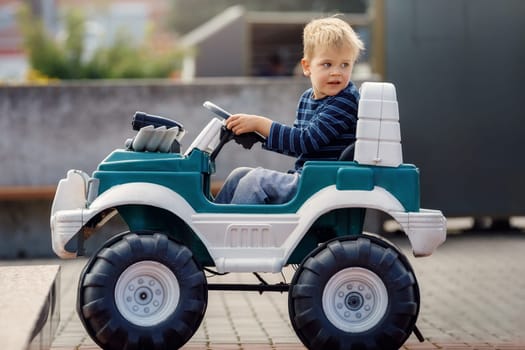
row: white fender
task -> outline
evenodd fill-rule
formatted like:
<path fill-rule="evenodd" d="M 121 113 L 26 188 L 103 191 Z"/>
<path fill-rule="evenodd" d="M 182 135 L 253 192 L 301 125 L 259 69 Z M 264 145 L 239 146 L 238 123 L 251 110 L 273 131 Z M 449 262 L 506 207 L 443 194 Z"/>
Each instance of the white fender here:
<path fill-rule="evenodd" d="M 361 190 L 349 190 L 345 191 L 337 190 L 336 186 L 332 185 L 321 190 L 308 199 L 301 207 L 297 213 L 300 217 L 299 224 L 291 235 L 287 239 L 284 245 L 286 253 L 286 261 L 309 228 L 319 217 L 326 213 L 339 208 L 366 208 L 375 209 L 387 212 L 403 212 L 404 208 L 400 202 L 391 194 L 383 188 L 376 186 L 371 191 Z"/>
<path fill-rule="evenodd" d="M 164 186 L 145 182 L 136 182 L 134 183 L 128 183 L 114 186 L 106 191 L 96 198 L 85 212 L 84 215 L 86 222 L 97 214 L 109 208 L 125 205 L 149 205 L 164 209 L 174 213 L 181 217 L 185 221 L 190 223 L 192 215 L 196 213 L 185 199 L 177 193 Z"/>
<path fill-rule="evenodd" d="M 440 211 L 433 211 L 422 209 L 418 212 L 408 213 L 400 202 L 390 193 L 382 187 L 376 186 L 370 191 L 357 191 L 353 190 L 345 191 L 336 190 L 335 185 L 324 188 L 304 203 L 297 213 L 300 218 L 299 223 L 293 233 L 289 236 L 284 245 L 286 253 L 285 261 L 286 261 L 310 226 L 323 214 L 339 208 L 367 208 L 380 210 L 392 216 L 401 226 L 409 238 L 415 256 L 428 256 L 443 242 L 446 234 L 446 221 Z"/>
<path fill-rule="evenodd" d="M 191 226 L 191 217 L 196 213 L 193 209 L 182 196 L 164 186 L 156 184 L 142 182 L 130 183 L 115 186 L 109 189 L 96 198 L 88 208 L 75 204 L 75 206 L 70 208 L 62 208 L 53 213 L 51 220 L 52 242 L 53 249 L 58 256 L 62 258 L 74 258 L 77 252 L 68 252 L 65 248 L 66 244 L 79 232 L 86 223 L 100 213 L 108 209 L 124 205 L 146 205 L 153 206 L 164 209 L 177 215 L 183 220 Z M 198 230 L 193 230 L 206 245 L 206 239 L 200 236 Z M 83 185 L 84 184 L 76 180 L 72 185 Z"/>
<path fill-rule="evenodd" d="M 319 212 L 322 207 L 324 210 L 321 215 L 331 210 L 340 208 L 359 207 L 376 209 L 388 212 L 391 211 L 405 211 L 403 206 L 396 197 L 382 187 L 376 186 L 371 190 L 338 190 L 335 185 L 324 188 L 309 198 L 301 207 L 298 213 L 301 217 L 304 210 L 306 216 L 306 211 Z"/>
<path fill-rule="evenodd" d="M 84 224 L 99 213 L 109 208 L 117 207 L 123 205 L 145 205 L 160 208 L 168 211 L 180 217 L 194 232 L 208 249 L 210 245 L 206 237 L 203 236 L 200 231 L 196 229 L 192 223 L 192 217 L 197 213 L 182 196 L 168 188 L 161 185 L 143 182 L 135 182 L 115 186 L 109 189 L 96 198 L 90 206 L 83 214 Z"/>

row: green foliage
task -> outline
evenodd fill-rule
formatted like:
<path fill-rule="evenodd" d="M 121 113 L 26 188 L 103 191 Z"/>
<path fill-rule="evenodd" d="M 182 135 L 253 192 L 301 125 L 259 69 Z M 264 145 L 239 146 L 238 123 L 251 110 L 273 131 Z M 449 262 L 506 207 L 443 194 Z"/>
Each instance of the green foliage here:
<path fill-rule="evenodd" d="M 65 34 L 63 40 L 58 40 L 54 38 L 46 31 L 42 22 L 34 16 L 27 7 L 22 7 L 19 13 L 18 19 L 24 38 L 25 47 L 27 51 L 32 69 L 47 77 L 61 79 L 110 79 L 133 78 L 161 78 L 168 77 L 181 66 L 182 55 L 180 51 L 173 50 L 160 54 L 145 46 L 133 46 L 129 37 L 124 33 L 119 33 L 111 46 L 98 48 L 95 52 L 88 57 L 84 43 L 85 31 L 85 18 L 80 12 L 72 11 L 67 13 L 64 18 Z"/>

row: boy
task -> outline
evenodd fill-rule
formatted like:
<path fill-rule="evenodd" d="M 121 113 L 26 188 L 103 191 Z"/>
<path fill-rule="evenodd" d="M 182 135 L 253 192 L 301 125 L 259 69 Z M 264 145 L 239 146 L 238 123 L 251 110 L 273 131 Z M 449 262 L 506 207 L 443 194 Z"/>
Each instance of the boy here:
<path fill-rule="evenodd" d="M 295 170 L 286 173 L 260 168 L 237 168 L 229 175 L 215 200 L 216 203 L 255 204 L 276 204 L 288 202 L 295 195 L 303 164 L 309 160 L 337 160 L 344 148 L 354 142 L 359 94 L 356 88 L 350 80 L 353 66 L 364 46 L 361 40 L 346 22 L 335 17 L 314 20 L 305 26 L 303 34 L 304 56 L 301 62 L 304 75 L 310 78 L 312 87 L 304 92 L 299 101 L 294 126 L 286 126 L 265 117 L 245 114 L 234 114 L 226 120 L 226 127 L 238 135 L 255 131 L 266 137 L 265 149 L 296 157 Z"/>

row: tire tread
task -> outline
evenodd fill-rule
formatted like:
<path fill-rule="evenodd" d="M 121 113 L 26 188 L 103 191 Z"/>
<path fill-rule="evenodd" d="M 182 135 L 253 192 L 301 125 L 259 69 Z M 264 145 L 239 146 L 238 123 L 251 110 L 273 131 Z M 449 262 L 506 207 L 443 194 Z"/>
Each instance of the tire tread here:
<path fill-rule="evenodd" d="M 163 234 L 139 234 L 131 233 L 124 235 L 119 239 L 110 239 L 88 262 L 80 278 L 78 293 L 77 312 L 88 333 L 98 345 L 107 350 L 136 349 L 177 349 L 189 340 L 201 323 L 207 304 L 207 283 L 204 273 L 193 258 L 193 254 L 188 248 L 173 241 Z M 145 327 L 138 326 L 126 320 L 117 310 L 114 300 L 114 287 L 121 273 L 132 264 L 144 260 L 152 260 L 162 263 L 171 270 L 179 281 L 181 299 L 173 314 L 169 318 L 155 326 Z"/>
<path fill-rule="evenodd" d="M 297 270 L 293 278 L 289 295 L 289 312 L 292 325 L 298 336 L 305 346 L 310 350 L 335 349 L 372 350 L 398 349 L 406 340 L 412 331 L 419 311 L 419 289 L 411 267 L 400 252 L 384 240 L 365 235 L 340 238 L 326 243 L 312 252 L 303 262 Z M 353 266 L 369 269 L 378 275 L 385 282 L 391 304 L 386 314 L 377 326 L 361 333 L 344 332 L 330 323 L 324 314 L 321 300 L 324 286 L 333 275 L 342 269 Z"/>

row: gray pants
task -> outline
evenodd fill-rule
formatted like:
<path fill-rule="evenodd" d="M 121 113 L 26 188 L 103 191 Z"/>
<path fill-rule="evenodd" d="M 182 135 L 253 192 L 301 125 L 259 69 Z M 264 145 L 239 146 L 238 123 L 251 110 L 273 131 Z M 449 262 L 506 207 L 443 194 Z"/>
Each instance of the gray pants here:
<path fill-rule="evenodd" d="M 298 173 L 290 174 L 258 167 L 258 168 L 241 167 L 236 169 L 231 172 L 217 196 L 215 200 L 216 203 L 249 204 L 276 204 L 285 203 L 292 199 L 297 190 L 297 185 L 300 177 Z"/>

